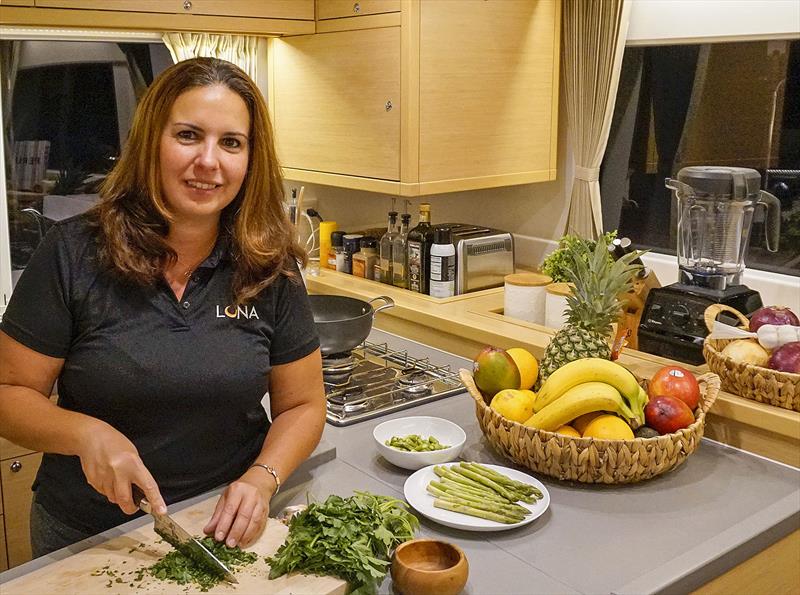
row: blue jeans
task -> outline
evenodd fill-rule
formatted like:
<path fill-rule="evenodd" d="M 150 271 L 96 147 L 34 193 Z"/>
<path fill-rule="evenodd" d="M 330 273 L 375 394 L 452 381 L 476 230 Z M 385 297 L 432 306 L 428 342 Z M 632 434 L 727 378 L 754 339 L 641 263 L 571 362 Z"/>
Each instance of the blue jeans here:
<path fill-rule="evenodd" d="M 33 558 L 42 556 L 87 538 L 93 534 L 76 529 L 65 524 L 48 513 L 37 501 L 34 494 L 30 517 L 30 534 Z"/>

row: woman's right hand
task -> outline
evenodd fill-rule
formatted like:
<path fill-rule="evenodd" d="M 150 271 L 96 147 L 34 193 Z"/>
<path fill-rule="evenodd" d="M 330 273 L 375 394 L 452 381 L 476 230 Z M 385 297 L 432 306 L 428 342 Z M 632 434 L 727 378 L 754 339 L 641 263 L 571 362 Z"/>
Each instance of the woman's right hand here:
<path fill-rule="evenodd" d="M 108 424 L 94 418 L 84 429 L 79 454 L 82 468 L 89 484 L 111 502 L 116 504 L 127 514 L 134 514 L 138 509 L 132 498 L 131 484 L 137 485 L 142 491 L 155 512 L 162 514 L 167 513 L 166 505 L 161 495 L 155 480 L 145 466 L 132 442 L 117 430 Z"/>

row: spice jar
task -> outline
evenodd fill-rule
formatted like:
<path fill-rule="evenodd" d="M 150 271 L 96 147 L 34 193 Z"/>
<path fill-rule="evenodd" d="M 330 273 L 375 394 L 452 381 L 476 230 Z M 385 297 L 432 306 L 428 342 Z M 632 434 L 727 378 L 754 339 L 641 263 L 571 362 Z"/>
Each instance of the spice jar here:
<path fill-rule="evenodd" d="M 327 259 L 328 268 L 338 271 L 344 271 L 344 254 L 343 239 L 346 232 L 342 231 L 335 231 L 331 233 L 331 244 Z"/>
<path fill-rule="evenodd" d="M 352 275 L 374 280 L 375 263 L 378 258 L 377 246 L 378 244 L 377 240 L 371 236 L 366 236 L 361 239 L 360 246 L 360 251 L 354 254 L 352 258 Z"/>
<path fill-rule="evenodd" d="M 352 256 L 360 250 L 360 241 L 363 236 L 362 234 L 346 234 L 343 239 L 344 255 L 344 268 L 343 272 L 352 274 Z"/>

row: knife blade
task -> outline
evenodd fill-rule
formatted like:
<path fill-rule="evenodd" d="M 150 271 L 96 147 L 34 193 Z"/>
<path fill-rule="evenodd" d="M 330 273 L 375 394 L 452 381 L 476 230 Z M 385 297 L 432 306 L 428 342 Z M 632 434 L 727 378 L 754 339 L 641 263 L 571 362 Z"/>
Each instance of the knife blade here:
<path fill-rule="evenodd" d="M 183 554 L 229 583 L 238 584 L 238 581 L 228 567 L 221 561 L 198 540 L 191 535 L 170 517 L 166 514 L 158 514 L 153 509 L 138 486 L 132 485 L 132 493 L 135 504 L 144 512 L 151 515 L 154 520 L 154 531 L 168 543 Z"/>

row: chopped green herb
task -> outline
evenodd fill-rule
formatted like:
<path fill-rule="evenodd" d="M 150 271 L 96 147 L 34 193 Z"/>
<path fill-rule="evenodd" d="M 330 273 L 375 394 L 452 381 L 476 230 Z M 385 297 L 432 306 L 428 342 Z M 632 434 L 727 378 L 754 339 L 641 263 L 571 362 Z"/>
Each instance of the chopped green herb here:
<path fill-rule="evenodd" d="M 200 587 L 200 591 L 206 591 L 223 580 L 217 575 L 210 572 L 176 550 L 172 550 L 154 565 L 150 566 L 147 570 L 155 578 L 172 581 L 182 585 L 187 584 L 195 584 Z M 257 559 L 257 554 L 242 550 L 238 547 L 231 548 L 220 542 L 215 541 L 211 536 L 199 540 L 211 553 L 232 570 L 237 567 L 253 564 Z M 136 580 L 141 580 L 141 575 L 137 575 Z"/>
<path fill-rule="evenodd" d="M 351 595 L 375 594 L 388 569 L 390 552 L 398 545 L 412 538 L 419 525 L 418 519 L 408 511 L 405 503 L 394 498 L 355 491 L 355 495 L 347 498 L 331 495 L 322 503 L 311 503 L 307 509 L 292 518 L 286 540 L 273 557 L 267 558 L 270 568 L 269 578 L 273 579 L 294 571 L 310 574 L 335 576 L 347 581 L 352 589 Z"/>
<path fill-rule="evenodd" d="M 435 437 L 430 436 L 426 439 L 422 439 L 420 435 L 413 434 L 404 437 L 398 436 L 394 436 L 385 442 L 386 445 L 399 450 L 411 452 L 427 452 L 445 449 L 450 447 L 450 445 L 442 445 Z"/>

